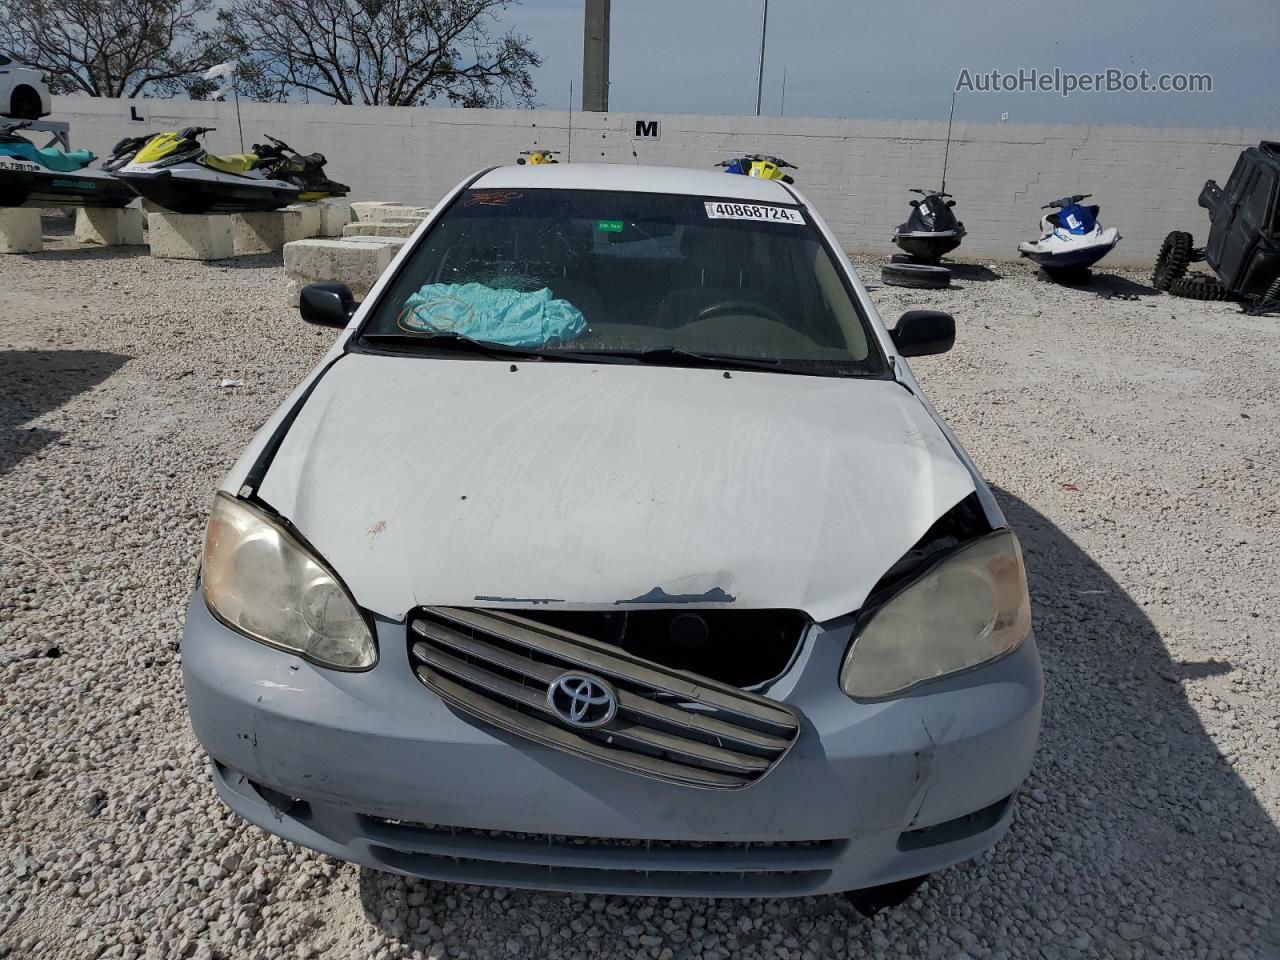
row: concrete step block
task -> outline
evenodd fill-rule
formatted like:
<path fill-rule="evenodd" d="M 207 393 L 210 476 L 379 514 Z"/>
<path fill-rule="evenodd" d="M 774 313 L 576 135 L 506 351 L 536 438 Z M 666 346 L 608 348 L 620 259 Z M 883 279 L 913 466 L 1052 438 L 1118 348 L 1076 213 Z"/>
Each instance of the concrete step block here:
<path fill-rule="evenodd" d="M 296 303 L 300 288 L 312 282 L 345 283 L 357 297 L 366 295 L 399 250 L 405 241 L 386 237 L 361 237 L 337 239 L 306 239 L 287 243 L 284 248 L 284 265 L 289 284 L 290 303 Z"/>
<path fill-rule="evenodd" d="M 384 204 L 369 209 L 367 220 L 371 222 L 381 222 L 391 219 L 400 219 L 411 218 L 422 219 L 430 212 L 430 208 L 393 204 Z"/>
<path fill-rule="evenodd" d="M 41 252 L 43 248 L 43 237 L 41 225 L 41 210 L 37 208 L 0 208 L 0 254 L 15 254 Z"/>
<path fill-rule="evenodd" d="M 308 238 L 304 228 L 303 214 L 299 210 L 287 208 L 273 211 L 242 213 L 233 215 L 233 247 L 236 255 L 247 255 L 278 252 L 288 243 Z"/>
<path fill-rule="evenodd" d="M 180 214 L 164 212 L 148 214 L 147 221 L 151 256 L 156 258 L 198 260 L 205 261 L 227 259 L 235 255 L 232 215 L 222 214 Z"/>
<path fill-rule="evenodd" d="M 321 218 L 320 232 L 316 236 L 329 237 L 337 237 L 342 235 L 344 227 L 352 222 L 354 218 L 351 202 L 340 198 L 329 198 L 318 202 Z"/>
<path fill-rule="evenodd" d="M 76 211 L 75 228 L 75 238 L 78 242 L 109 246 L 140 245 L 144 243 L 144 218 L 141 210 L 127 207 L 117 209 L 81 208 Z"/>
<path fill-rule="evenodd" d="M 355 201 L 350 204 L 352 214 L 357 221 L 363 222 L 372 219 L 371 212 L 376 209 L 387 206 L 402 206 L 398 201 Z"/>
<path fill-rule="evenodd" d="M 383 236 L 360 235 L 351 237 L 341 238 L 346 242 L 365 243 L 382 246 L 390 246 L 396 252 L 408 242 L 405 238 L 398 238 Z"/>
<path fill-rule="evenodd" d="M 397 218 L 390 220 L 347 224 L 343 229 L 343 237 L 364 236 L 393 237 L 405 238 L 410 237 L 421 223 L 420 219 Z"/>
<path fill-rule="evenodd" d="M 290 204 L 285 210 L 297 211 L 301 215 L 303 235 L 300 239 L 321 236 L 322 211 L 318 201 Z"/>

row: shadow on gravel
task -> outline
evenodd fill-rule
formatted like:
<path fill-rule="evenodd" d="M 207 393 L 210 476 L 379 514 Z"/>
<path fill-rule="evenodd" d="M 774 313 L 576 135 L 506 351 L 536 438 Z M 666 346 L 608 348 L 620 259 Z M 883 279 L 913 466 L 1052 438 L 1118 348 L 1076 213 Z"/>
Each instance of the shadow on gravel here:
<path fill-rule="evenodd" d="M 42 232 L 45 236 L 60 237 L 66 237 L 74 234 L 75 216 L 62 216 L 50 215 L 46 213 L 41 216 Z"/>
<path fill-rule="evenodd" d="M 149 256 L 148 248 L 144 246 L 86 246 L 68 250 L 49 250 L 21 255 L 26 259 L 39 262 L 82 262 L 132 259 Z"/>
<path fill-rule="evenodd" d="M 661 956 L 800 957 L 799 943 L 818 956 L 927 956 L 1098 957 L 1129 959 L 1201 955 L 1246 960 L 1280 957 L 1280 918 L 1271 906 L 1280 877 L 1280 831 L 1201 723 L 1180 681 L 1233 670 L 1229 662 L 1175 662 L 1143 610 L 1099 565 L 1048 518 L 1010 494 L 995 491 L 1024 548 L 1047 687 L 1042 741 L 1033 774 L 1022 794 L 1012 831 L 987 857 L 943 871 L 905 905 L 866 922 L 839 896 L 787 901 L 709 901 L 581 896 L 425 882 L 362 868 L 358 888 L 367 922 L 420 957 L 463 948 L 475 955 L 568 956 L 588 944 L 592 956 Z"/>
<path fill-rule="evenodd" d="M 1120 299 L 1135 300 L 1147 297 L 1158 297 L 1162 293 L 1155 288 L 1115 274 L 1093 272 L 1085 279 L 1074 279 L 1054 278 L 1043 270 L 1038 270 L 1035 275 L 1036 281 L 1049 287 L 1066 291 L 1076 291 L 1097 296 L 1102 299 Z"/>
<path fill-rule="evenodd" d="M 950 269 L 954 280 L 977 282 L 993 281 L 1003 279 L 1002 275 L 982 264 L 960 263 L 952 263 L 945 260 L 942 265 Z"/>
<path fill-rule="evenodd" d="M 1119 297 L 1147 297 L 1160 296 L 1162 292 L 1147 284 L 1139 283 L 1118 275 L 1094 272 L 1092 283 L 1087 287 L 1104 298 Z"/>
<path fill-rule="evenodd" d="M 108 378 L 130 358 L 123 355 L 100 351 L 56 350 L 0 350 L 0 384 L 4 395 L 0 410 L 0 475 L 5 474 L 24 458 L 37 452 L 60 436 L 57 431 L 22 425 L 59 406 Z"/>
<path fill-rule="evenodd" d="M 235 270 L 258 269 L 279 269 L 283 267 L 283 256 L 279 253 L 242 255 L 223 260 L 202 262 L 204 266 L 212 269 Z"/>
<path fill-rule="evenodd" d="M 1066 854 L 1062 878 L 1076 877 L 1081 897 L 1131 900 L 1133 917 L 1119 916 L 1121 935 L 1102 930 L 1089 932 L 1105 941 L 1104 955 L 1126 958 L 1137 954 L 1167 956 L 1175 953 L 1173 930 L 1198 923 L 1200 941 L 1223 946 L 1223 956 L 1280 956 L 1280 916 L 1271 908 L 1280 879 L 1280 830 L 1201 721 L 1181 682 L 1233 671 L 1232 664 L 1216 660 L 1189 662 L 1173 660 L 1160 634 L 1138 604 L 1098 564 L 1050 520 L 1019 499 L 997 489 L 997 497 L 1023 544 L 1046 683 L 1046 706 L 1035 777 L 1048 800 L 1032 804 L 1024 797 L 1011 842 L 1031 847 L 1038 841 Z M 1162 916 L 1151 917 L 1140 901 L 1147 898 L 1162 900 Z M 1246 948 L 1239 955 L 1228 944 Z"/>

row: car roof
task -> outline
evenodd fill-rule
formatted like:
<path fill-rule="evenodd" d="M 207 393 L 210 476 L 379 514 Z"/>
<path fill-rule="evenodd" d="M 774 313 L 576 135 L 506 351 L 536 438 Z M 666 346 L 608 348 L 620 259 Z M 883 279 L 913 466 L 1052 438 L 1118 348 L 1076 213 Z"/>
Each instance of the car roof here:
<path fill-rule="evenodd" d="M 664 166 L 612 163 L 574 163 L 514 165 L 496 168 L 482 175 L 472 186 L 478 189 L 503 188 L 538 188 L 622 191 L 717 197 L 759 202 L 798 203 L 798 199 L 779 182 L 709 170 Z"/>

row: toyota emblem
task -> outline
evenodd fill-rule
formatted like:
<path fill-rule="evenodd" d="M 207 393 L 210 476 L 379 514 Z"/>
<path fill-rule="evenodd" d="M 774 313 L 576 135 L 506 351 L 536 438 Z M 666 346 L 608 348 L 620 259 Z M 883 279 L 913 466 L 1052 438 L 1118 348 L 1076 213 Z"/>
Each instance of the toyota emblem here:
<path fill-rule="evenodd" d="M 591 728 L 603 726 L 613 719 L 617 710 L 617 696 L 611 687 L 602 680 L 585 674 L 575 673 L 566 673 L 554 679 L 547 690 L 547 702 L 552 712 L 565 723 L 582 728 Z"/>

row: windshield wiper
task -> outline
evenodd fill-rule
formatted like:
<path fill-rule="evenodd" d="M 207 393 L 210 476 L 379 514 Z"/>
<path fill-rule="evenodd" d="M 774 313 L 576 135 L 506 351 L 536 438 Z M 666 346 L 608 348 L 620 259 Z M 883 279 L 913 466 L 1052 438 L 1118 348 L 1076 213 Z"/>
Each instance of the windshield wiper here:
<path fill-rule="evenodd" d="M 468 352 L 497 358 L 540 359 L 544 356 L 540 351 L 478 340 L 457 333 L 441 332 L 426 334 L 390 333 L 373 332 L 362 334 L 360 341 L 376 347 L 403 347 L 415 350 Z"/>
<path fill-rule="evenodd" d="M 506 359 L 609 363 L 631 362 L 728 370 L 753 370 L 814 375 L 833 375 L 818 367 L 784 363 L 778 360 L 696 352 L 668 345 L 651 347 L 639 350 L 617 350 L 583 351 L 523 348 L 474 339 L 457 333 L 443 332 L 416 334 L 389 332 L 372 332 L 361 335 L 361 342 L 376 347 L 393 347 L 432 352 L 450 350 Z"/>
<path fill-rule="evenodd" d="M 729 370 L 757 370 L 773 372 L 819 375 L 822 370 L 805 365 L 785 363 L 779 360 L 764 358 L 754 358 L 715 353 L 702 353 L 668 345 L 651 347 L 636 351 L 609 351 L 609 355 L 628 358 L 641 363 Z"/>
<path fill-rule="evenodd" d="M 765 358 L 747 358 L 730 355 L 696 352 L 668 345 L 645 348 L 635 353 L 635 359 L 647 363 L 676 363 L 681 365 L 702 367 L 777 370 L 781 366 L 779 361 Z"/>

